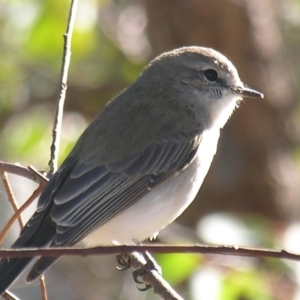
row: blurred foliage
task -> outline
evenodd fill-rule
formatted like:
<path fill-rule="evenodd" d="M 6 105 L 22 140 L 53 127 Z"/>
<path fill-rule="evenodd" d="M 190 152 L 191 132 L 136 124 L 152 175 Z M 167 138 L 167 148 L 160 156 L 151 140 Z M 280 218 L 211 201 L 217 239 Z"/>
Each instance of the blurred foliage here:
<path fill-rule="evenodd" d="M 46 168 L 49 157 L 49 149 L 63 49 L 63 36 L 65 32 L 70 1 L 50 0 L 2 0 L 0 8 L 0 160 L 13 162 L 17 161 L 27 165 L 31 164 L 39 168 Z M 76 25 L 72 42 L 72 58 L 68 83 L 66 110 L 63 125 L 60 154 L 60 162 L 65 157 L 80 134 L 95 114 L 108 100 L 136 78 L 149 58 L 151 51 L 143 28 L 146 22 L 144 10 L 135 2 L 84 0 L 79 3 Z M 226 258 L 219 259 L 217 266 L 211 259 L 189 254 L 158 255 L 158 262 L 162 267 L 165 278 L 173 285 L 179 285 L 184 292 L 189 280 L 206 265 L 214 265 L 220 272 L 222 278 L 219 284 L 219 299 L 294 299 L 276 295 L 276 287 L 271 285 L 275 281 L 280 287 L 283 279 L 296 290 L 298 287 L 295 278 L 298 271 L 294 265 L 288 265 L 284 262 L 276 260 L 255 260 L 252 268 L 245 268 L 242 263 Z M 269 221 L 253 215 L 246 220 L 244 231 L 235 232 L 234 235 L 249 238 L 250 245 L 261 246 L 273 246 L 277 237 L 281 235 L 282 231 L 272 232 Z M 283 2 L 282 31 L 298 65 L 299 61 L 299 0 Z M 218 236 L 225 236 L 225 223 L 221 223 Z M 241 223 L 235 223 L 233 228 L 241 229 Z M 200 293 L 205 295 L 206 291 L 201 289 Z M 78 94 L 83 97 L 77 101 Z M 232 216 L 226 220 L 235 220 Z M 134 283 L 130 280 L 130 285 L 134 287 Z M 221 219 L 219 215 L 214 222 Z M 237 245 L 242 240 L 236 240 Z M 207 284 L 207 290 L 212 288 Z M 148 299 L 155 299 L 148 295 Z"/>
<path fill-rule="evenodd" d="M 221 294 L 221 300 L 234 299 L 244 299 L 267 300 L 271 300 L 272 298 L 268 291 L 268 286 L 265 278 L 263 274 L 257 274 L 257 272 L 240 272 L 235 270 L 227 274 L 226 278 L 223 283 L 223 286 Z"/>
<path fill-rule="evenodd" d="M 0 125 L 2 129 L 0 137 L 1 144 L 0 155 L 3 160 L 17 161 L 45 168 L 49 155 L 49 147 L 51 139 L 51 130 L 55 108 L 63 47 L 63 35 L 66 29 L 69 6 L 69 2 L 56 0 L 36 1 L 32 0 L 24 1 L 15 0 L 3 2 L 0 12 L 0 57 Z M 89 0 L 79 4 L 77 18 L 72 43 L 72 60 L 70 68 L 68 84 L 69 88 L 68 93 L 72 94 L 72 87 L 78 87 L 82 90 L 86 90 L 107 85 L 114 81 L 116 86 L 126 86 L 135 79 L 141 70 L 142 64 L 128 60 L 116 43 L 101 31 L 97 23 L 97 11 L 106 1 L 99 3 Z M 68 126 L 72 128 L 62 128 L 67 131 L 72 130 L 78 132 L 73 137 L 73 141 L 62 139 L 60 157 L 65 157 L 67 153 L 64 149 L 69 150 L 83 128 L 77 128 L 77 124 L 68 122 Z M 109 98 L 99 96 L 99 110 Z M 120 89 L 111 88 L 110 97 L 119 93 Z M 87 99 L 81 99 L 79 106 L 85 107 Z M 94 117 L 97 112 L 93 110 Z"/>
<path fill-rule="evenodd" d="M 163 270 L 163 275 L 166 280 L 172 285 L 176 285 L 183 282 L 188 278 L 189 278 L 196 268 L 198 268 L 201 261 L 201 256 L 192 254 L 178 253 L 179 254 L 158 255 L 155 257 L 157 262 Z M 181 271 L 175 271 L 179 269 Z"/>

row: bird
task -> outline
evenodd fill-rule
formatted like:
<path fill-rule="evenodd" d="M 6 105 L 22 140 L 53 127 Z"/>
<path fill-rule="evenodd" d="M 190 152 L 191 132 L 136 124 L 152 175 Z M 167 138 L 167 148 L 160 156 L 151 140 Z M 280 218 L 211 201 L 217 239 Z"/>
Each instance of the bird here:
<path fill-rule="evenodd" d="M 216 152 L 220 131 L 243 98 L 263 98 L 263 94 L 246 86 L 241 80 L 235 67 L 224 55 L 210 48 L 195 46 L 176 48 L 155 58 L 145 67 L 136 81 L 119 94 L 104 107 L 82 134 L 75 145 L 58 170 L 54 173 L 41 194 L 35 212 L 21 231 L 11 248 L 44 247 L 56 247 L 73 246 L 81 242 L 88 246 L 134 244 L 155 236 L 164 228 L 182 214 L 195 198 L 208 171 L 213 158 Z M 32 264 L 33 258 L 12 258 L 0 260 L 0 295 L 8 289 L 28 265 Z M 41 257 L 32 266 L 27 277 L 26 282 L 33 281 L 46 271 L 58 258 Z"/>

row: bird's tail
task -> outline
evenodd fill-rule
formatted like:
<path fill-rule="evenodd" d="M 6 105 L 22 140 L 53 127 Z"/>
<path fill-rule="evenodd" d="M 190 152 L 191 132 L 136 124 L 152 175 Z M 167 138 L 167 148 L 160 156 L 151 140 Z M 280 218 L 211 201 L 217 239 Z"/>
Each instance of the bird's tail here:
<path fill-rule="evenodd" d="M 19 276 L 22 272 L 32 260 L 34 258 L 14 258 L 10 259 L 2 259 L 0 262 L 0 295 L 2 295 L 5 291 Z"/>
<path fill-rule="evenodd" d="M 29 273 L 26 278 L 26 282 L 30 283 L 31 282 L 38 278 L 40 276 L 55 262 L 60 258 L 58 257 L 42 257 L 37 261 L 31 269 Z"/>
<path fill-rule="evenodd" d="M 49 216 L 44 217 L 43 214 L 36 212 L 21 231 L 20 235 L 11 248 L 18 248 L 41 247 L 48 246 L 51 242 L 55 232 L 55 228 L 52 223 L 53 223 Z M 4 259 L 0 260 L 0 295 L 2 295 L 9 287 L 21 274 L 24 270 L 35 258 L 14 258 Z"/>
<path fill-rule="evenodd" d="M 31 262 L 35 258 L 22 258 L 2 259 L 0 262 L 0 297 L 4 293 L 6 289 L 8 289 L 11 284 L 19 277 L 24 270 Z M 58 257 L 41 257 L 35 264 L 30 271 L 26 279 L 28 283 L 36 279 L 57 260 L 60 258 Z"/>

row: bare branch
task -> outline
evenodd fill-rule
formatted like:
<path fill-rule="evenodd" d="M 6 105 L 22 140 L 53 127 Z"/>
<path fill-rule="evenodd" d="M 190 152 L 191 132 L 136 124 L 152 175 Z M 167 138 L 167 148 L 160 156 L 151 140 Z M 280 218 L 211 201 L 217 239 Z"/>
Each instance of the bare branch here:
<path fill-rule="evenodd" d="M 18 175 L 31 180 L 35 182 L 40 183 L 44 185 L 48 180 L 47 178 L 33 168 L 31 167 L 25 167 L 15 163 L 9 163 L 1 161 L 0 162 L 0 172 L 5 172 L 13 174 Z"/>
<path fill-rule="evenodd" d="M 57 170 L 57 166 L 61 129 L 63 114 L 63 110 L 65 98 L 67 87 L 67 80 L 68 72 L 71 56 L 71 42 L 74 25 L 75 21 L 75 17 L 77 5 L 77 0 L 72 0 L 70 10 L 67 29 L 66 33 L 64 35 L 64 50 L 63 54 L 61 71 L 60 82 L 60 90 L 58 96 L 55 118 L 54 126 L 52 134 L 52 142 L 50 150 L 50 160 L 48 164 L 49 166 L 49 173 L 53 173 Z"/>
<path fill-rule="evenodd" d="M 229 255 L 238 256 L 255 257 L 276 258 L 300 261 L 300 254 L 297 254 L 283 250 L 278 251 L 269 249 L 241 247 L 237 246 L 216 246 L 194 245 L 174 245 L 152 244 L 144 244 L 146 245 L 105 246 L 90 248 L 58 248 L 60 247 L 52 248 L 33 248 L 11 249 L 4 249 L 0 250 L 0 258 L 28 257 L 43 256 L 48 257 L 71 256 L 83 256 L 102 255 L 126 253 L 131 253 L 135 251 L 141 253 L 147 252 L 164 254 L 171 253 L 189 253 L 208 254 Z"/>
<path fill-rule="evenodd" d="M 40 283 L 41 292 L 42 296 L 42 300 L 46 300 L 48 299 L 46 285 L 44 274 L 42 274 L 39 279 Z"/>
<path fill-rule="evenodd" d="M 15 215 L 18 211 L 18 205 L 13 193 L 11 186 L 7 177 L 6 171 L 1 173 L 1 178 L 8 197 L 8 199 L 15 213 Z M 20 212 L 16 218 L 18 220 L 20 228 L 22 229 L 24 227 L 24 223 L 22 219 Z M 0 237 L 0 244 L 1 242 L 2 241 Z"/>
<path fill-rule="evenodd" d="M 49 168 L 49 173 L 52 174 L 57 170 L 58 161 L 59 145 L 60 140 L 61 130 L 63 115 L 63 111 L 67 86 L 67 81 L 68 71 L 70 63 L 71 57 L 71 42 L 73 30 L 75 22 L 75 18 L 77 6 L 77 0 L 72 0 L 69 15 L 67 29 L 64 35 L 64 48 L 62 62 L 60 82 L 60 90 L 58 94 L 57 105 L 53 130 L 52 135 L 52 143 L 50 149 L 50 160 L 48 164 Z M 46 287 L 45 283 L 44 276 L 40 276 L 40 283 L 42 295 L 42 300 L 47 300 L 47 296 Z"/>

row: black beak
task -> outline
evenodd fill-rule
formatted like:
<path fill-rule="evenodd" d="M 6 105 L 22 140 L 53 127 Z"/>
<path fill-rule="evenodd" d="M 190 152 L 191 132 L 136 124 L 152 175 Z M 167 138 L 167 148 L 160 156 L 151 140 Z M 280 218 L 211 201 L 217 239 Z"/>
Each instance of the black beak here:
<path fill-rule="evenodd" d="M 240 95 L 244 97 L 253 98 L 264 98 L 264 95 L 261 93 L 253 89 L 246 87 L 248 86 L 243 86 L 241 87 L 233 87 L 232 90 L 235 93 Z"/>

